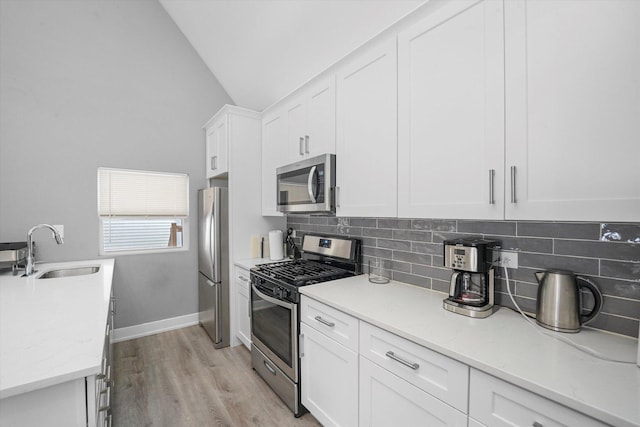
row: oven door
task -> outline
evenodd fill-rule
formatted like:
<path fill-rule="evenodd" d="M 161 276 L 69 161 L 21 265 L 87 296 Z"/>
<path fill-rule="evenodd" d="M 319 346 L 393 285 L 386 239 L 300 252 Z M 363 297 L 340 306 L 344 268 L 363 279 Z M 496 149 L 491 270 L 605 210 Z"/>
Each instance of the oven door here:
<path fill-rule="evenodd" d="M 317 213 L 323 212 L 330 213 L 335 212 L 333 192 L 335 185 L 335 155 L 329 154 L 319 156 L 281 167 L 277 169 L 277 208 L 280 212 Z"/>
<path fill-rule="evenodd" d="M 251 317 L 252 343 L 261 351 L 294 382 L 298 383 L 298 309 L 297 304 L 282 300 L 266 294 L 260 290 L 252 282 L 251 303 Z"/>

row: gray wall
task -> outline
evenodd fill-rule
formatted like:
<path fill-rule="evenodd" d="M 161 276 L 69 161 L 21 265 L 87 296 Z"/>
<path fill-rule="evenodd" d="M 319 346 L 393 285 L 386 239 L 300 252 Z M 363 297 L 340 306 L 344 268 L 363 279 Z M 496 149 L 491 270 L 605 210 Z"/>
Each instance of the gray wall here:
<path fill-rule="evenodd" d="M 588 326 L 637 338 L 640 315 L 640 224 L 503 221 L 487 221 L 369 218 L 334 218 L 293 215 L 287 217 L 287 225 L 299 231 L 298 244 L 302 235 L 316 232 L 350 236 L 362 239 L 364 264 L 373 257 L 390 260 L 392 279 L 448 293 L 451 270 L 443 267 L 443 240 L 471 236 L 481 236 L 501 242 L 503 248 L 518 251 L 518 269 L 509 269 L 511 289 L 519 306 L 525 311 L 534 313 L 537 288 L 534 272 L 554 268 L 570 270 L 593 279 L 605 297 L 601 314 Z M 498 278 L 496 299 L 501 306 L 513 307 L 503 280 Z M 592 306 L 593 302 L 585 293 L 585 306 Z M 500 267 L 496 275 L 504 276 Z"/>
<path fill-rule="evenodd" d="M 201 127 L 221 106 L 232 101 L 157 1 L 153 0 L 122 1 L 2 0 L 0 8 L 0 241 L 25 241 L 28 228 L 39 223 L 63 224 L 65 228 L 65 245 L 56 246 L 49 233 L 42 230 L 35 233 L 40 261 L 91 259 L 99 257 L 99 223 L 96 211 L 96 168 L 101 166 L 186 173 L 190 174 L 191 212 L 196 213 L 196 190 L 207 185 L 204 175 L 204 139 Z M 117 300 L 116 327 L 123 327 L 197 312 L 197 268 L 195 222 L 192 218 L 190 230 L 190 249 L 186 252 L 117 257 L 114 284 Z"/>

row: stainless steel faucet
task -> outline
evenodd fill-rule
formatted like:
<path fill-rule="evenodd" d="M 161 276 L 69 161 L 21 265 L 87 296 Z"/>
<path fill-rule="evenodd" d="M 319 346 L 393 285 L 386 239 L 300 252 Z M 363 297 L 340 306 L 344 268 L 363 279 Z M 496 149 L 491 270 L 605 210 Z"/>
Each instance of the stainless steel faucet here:
<path fill-rule="evenodd" d="M 57 229 L 51 225 L 47 224 L 40 224 L 35 226 L 28 230 L 27 237 L 27 255 L 26 259 L 25 272 L 24 276 L 30 276 L 35 272 L 34 268 L 35 264 L 35 260 L 32 249 L 32 235 L 35 230 L 41 228 L 49 228 L 53 232 L 53 236 L 55 240 L 58 245 L 63 244 L 63 239 Z"/>

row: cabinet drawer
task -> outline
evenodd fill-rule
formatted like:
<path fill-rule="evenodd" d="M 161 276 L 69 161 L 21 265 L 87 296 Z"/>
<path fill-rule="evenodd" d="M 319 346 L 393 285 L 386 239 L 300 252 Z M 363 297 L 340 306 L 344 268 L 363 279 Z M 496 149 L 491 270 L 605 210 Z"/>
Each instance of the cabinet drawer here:
<path fill-rule="evenodd" d="M 434 427 L 438 426 L 467 427 L 467 415 L 446 404 L 432 395 L 406 381 L 367 359 L 360 356 L 360 426 L 427 426 Z"/>
<path fill-rule="evenodd" d="M 324 304 L 302 295 L 301 304 L 301 321 L 313 328 L 326 335 L 348 348 L 356 352 L 358 351 L 358 319 Z"/>
<path fill-rule="evenodd" d="M 242 287 L 247 290 L 249 290 L 250 276 L 250 271 L 240 267 L 236 266 L 235 268 L 234 279 L 235 282 Z"/>
<path fill-rule="evenodd" d="M 606 425 L 573 410 L 509 383 L 474 369 L 471 369 L 470 380 L 470 402 L 469 415 L 483 424 L 490 426 L 542 426 L 546 427 L 565 426 L 581 426 L 589 427 Z"/>
<path fill-rule="evenodd" d="M 419 388 L 427 392 L 462 412 L 467 413 L 469 367 L 464 364 L 386 331 L 361 321 L 360 330 L 360 354 Z"/>

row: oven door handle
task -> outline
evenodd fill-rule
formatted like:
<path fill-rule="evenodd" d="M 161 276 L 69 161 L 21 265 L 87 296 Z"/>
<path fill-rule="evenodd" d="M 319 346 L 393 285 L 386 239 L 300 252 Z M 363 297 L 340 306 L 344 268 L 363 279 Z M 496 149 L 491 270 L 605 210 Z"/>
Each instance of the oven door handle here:
<path fill-rule="evenodd" d="M 295 306 L 295 304 L 286 302 L 269 296 L 264 294 L 265 293 L 260 292 L 254 284 L 251 284 L 252 288 L 255 293 L 260 297 L 269 302 L 284 308 L 291 310 L 293 310 Z"/>

